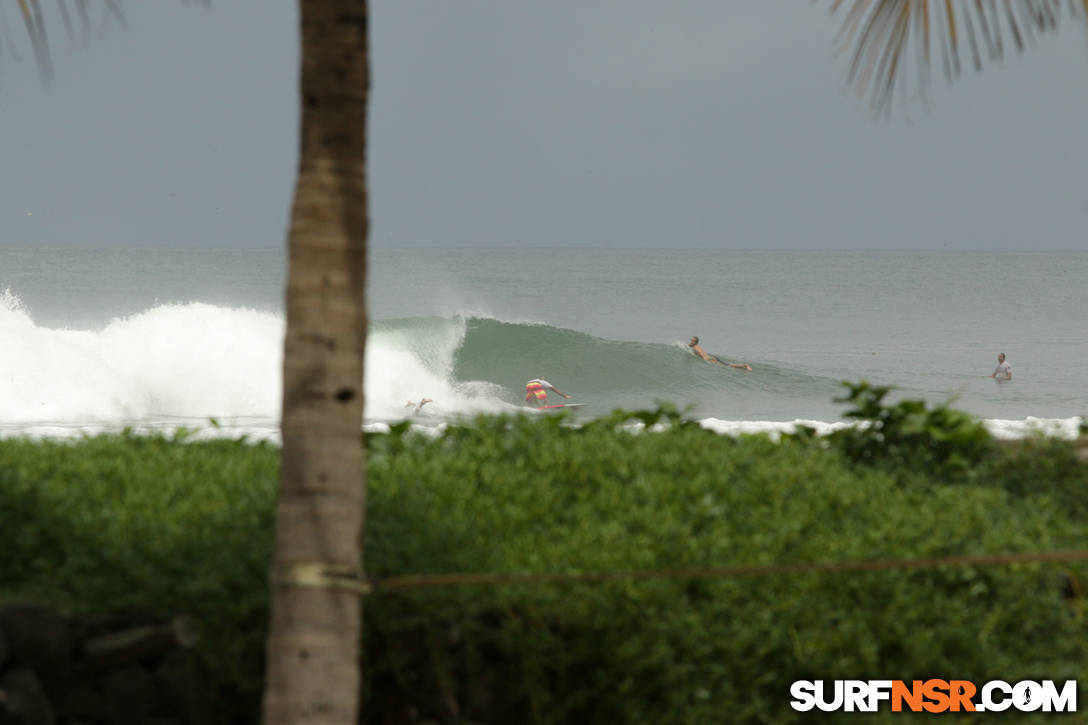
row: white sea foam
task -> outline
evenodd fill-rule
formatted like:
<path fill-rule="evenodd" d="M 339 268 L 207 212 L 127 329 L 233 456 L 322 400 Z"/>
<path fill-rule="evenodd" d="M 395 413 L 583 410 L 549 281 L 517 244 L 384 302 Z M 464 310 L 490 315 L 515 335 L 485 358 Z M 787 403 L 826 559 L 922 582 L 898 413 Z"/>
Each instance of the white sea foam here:
<path fill-rule="evenodd" d="M 1020 439 L 1038 434 L 1069 440 L 1077 439 L 1082 418 L 1049 419 L 1030 417 L 1023 420 L 986 419 L 981 422 L 995 438 L 1006 440 Z M 707 418 L 699 421 L 700 425 L 715 432 L 734 436 L 744 434 L 765 433 L 776 439 L 783 433 L 794 433 L 800 425 L 816 429 L 817 435 L 824 435 L 856 424 L 844 422 L 831 422 L 812 420 L 778 421 L 731 421 L 714 418 Z"/>
<path fill-rule="evenodd" d="M 984 424 L 993 436 L 1000 439 L 1020 439 L 1031 435 L 1038 434 L 1070 440 L 1078 437 L 1079 427 L 1084 420 L 1080 417 L 1074 417 L 1062 419 L 1052 419 L 1029 417 L 1022 420 L 1012 420 L 990 419 L 984 420 Z"/>
<path fill-rule="evenodd" d="M 142 313 L 110 322 L 103 330 L 64 330 L 37 326 L 11 293 L 0 299 L 0 339 L 4 353 L 0 358 L 0 424 L 117 422 L 161 417 L 242 416 L 275 417 L 279 405 L 282 322 L 277 316 L 246 309 L 230 309 L 197 303 L 159 306 Z"/>
<path fill-rule="evenodd" d="M 464 342 L 467 326 L 465 317 L 454 317 L 436 328 L 429 328 L 426 333 L 410 328 L 374 331 L 368 337 L 365 369 L 366 417 L 368 421 L 385 421 L 403 418 L 415 410 L 408 403 L 417 403 L 425 397 L 434 401 L 419 411 L 417 418 L 436 419 L 463 414 L 492 413 L 510 409 L 512 405 L 502 400 L 503 392 L 499 386 L 485 381 L 454 381 L 455 355 Z"/>
<path fill-rule="evenodd" d="M 283 317 L 270 313 L 198 303 L 159 305 L 135 315 L 117 318 L 99 330 L 56 329 L 38 325 L 16 295 L 4 289 L 0 299 L 0 436 L 66 437 L 130 427 L 137 431 L 173 430 L 181 427 L 201 429 L 198 436 L 238 436 L 277 441 L 281 388 Z M 367 429 L 380 430 L 388 423 L 411 416 L 414 426 L 434 433 L 443 430 L 447 421 L 461 415 L 517 410 L 507 391 L 488 381 L 455 381 L 455 359 L 466 338 L 466 317 L 456 317 L 428 325 L 425 332 L 410 325 L 373 328 L 368 340 L 365 383 Z M 849 424 L 816 420 L 726 420 L 707 416 L 700 424 L 721 434 L 767 433 L 775 437 L 804 424 L 824 435 Z M 1071 440 L 1077 435 L 1080 418 L 1028 418 L 1020 420 L 985 419 L 986 427 L 998 438 L 1020 438 L 1038 432 Z M 425 397 L 434 401 L 416 414 L 404 404 Z M 214 416 L 221 427 L 210 426 Z"/>
<path fill-rule="evenodd" d="M 7 290 L 0 294 L 0 427 L 0 434 L 61 435 L 128 426 L 138 429 L 206 425 L 213 416 L 229 431 L 242 431 L 266 439 L 279 418 L 284 318 L 270 313 L 198 303 L 162 305 L 112 321 L 101 330 L 56 329 L 37 325 L 15 294 Z M 427 397 L 436 401 L 421 410 L 421 419 L 510 409 L 497 386 L 484 382 L 452 382 L 454 355 L 464 339 L 464 321 L 449 325 L 442 334 L 413 335 L 406 331 L 372 333 L 368 340 L 365 384 L 368 421 L 401 419 L 412 412 L 404 403 Z"/>
<path fill-rule="evenodd" d="M 818 435 L 825 435 L 853 424 L 842 422 L 829 422 L 813 420 L 777 421 L 731 421 L 714 418 L 699 419 L 700 426 L 718 433 L 736 436 L 743 434 L 768 434 L 775 440 L 783 433 L 794 433 L 799 426 L 807 426 L 815 429 Z"/>

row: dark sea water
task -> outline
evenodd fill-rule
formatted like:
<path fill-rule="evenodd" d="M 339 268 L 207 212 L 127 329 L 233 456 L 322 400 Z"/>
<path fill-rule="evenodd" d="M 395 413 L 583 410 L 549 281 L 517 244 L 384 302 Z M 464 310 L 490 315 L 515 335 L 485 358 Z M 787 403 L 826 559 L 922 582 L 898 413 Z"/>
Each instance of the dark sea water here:
<path fill-rule="evenodd" d="M 367 418 L 374 425 L 404 417 L 406 401 L 433 398 L 416 422 L 434 426 L 462 414 L 515 409 L 523 398 L 525 380 L 543 375 L 582 404 L 581 417 L 668 400 L 689 408 L 690 414 L 718 430 L 761 430 L 798 420 L 834 423 L 843 417 L 840 381 L 864 379 L 897 387 L 896 395 L 938 403 L 955 396 L 955 405 L 985 419 L 996 432 L 1014 436 L 1039 425 L 1070 434 L 1088 409 L 1088 253 L 991 253 L 723 252 L 700 250 L 595 250 L 575 249 L 372 250 L 369 285 L 372 324 L 366 372 Z M 0 250 L 0 431 L 60 435 L 132 424 L 159 427 L 203 424 L 213 415 L 229 429 L 274 436 L 279 407 L 284 256 L 279 250 Z M 685 343 L 693 335 L 723 360 L 749 363 L 753 372 L 708 365 L 691 355 Z M 999 351 L 1007 353 L 1015 379 L 1002 385 L 990 378 Z"/>

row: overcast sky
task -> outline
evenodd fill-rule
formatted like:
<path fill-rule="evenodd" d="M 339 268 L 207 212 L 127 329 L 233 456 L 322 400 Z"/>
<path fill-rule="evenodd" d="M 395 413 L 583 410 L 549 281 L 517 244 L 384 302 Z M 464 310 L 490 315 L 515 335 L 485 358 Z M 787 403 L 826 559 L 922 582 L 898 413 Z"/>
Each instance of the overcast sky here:
<path fill-rule="evenodd" d="M 970 70 L 950 89 L 935 81 L 928 112 L 916 99 L 898 97 L 890 119 L 878 122 L 845 87 L 846 59 L 833 53 L 840 20 L 827 14 L 828 4 L 783 0 L 547 0 L 371 0 L 372 83 L 369 161 L 373 246 L 493 246 L 705 247 L 728 249 L 887 249 L 1084 250 L 1088 244 L 1088 32 L 1066 16 L 1062 31 L 979 75 Z M 297 155 L 297 23 L 294 0 L 214 0 L 210 10 L 175 1 L 124 1 L 128 31 L 97 17 L 87 47 L 69 42 L 58 15 L 49 16 L 50 43 L 56 74 L 51 86 L 42 86 L 15 3 L 0 0 L 5 21 L 0 52 L 0 246 L 283 246 Z"/>

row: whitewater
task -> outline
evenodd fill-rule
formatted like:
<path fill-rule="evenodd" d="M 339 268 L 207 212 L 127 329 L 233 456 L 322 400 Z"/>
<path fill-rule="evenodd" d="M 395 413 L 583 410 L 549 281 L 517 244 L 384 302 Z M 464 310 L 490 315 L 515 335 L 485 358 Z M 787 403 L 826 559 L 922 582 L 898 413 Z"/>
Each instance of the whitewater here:
<path fill-rule="evenodd" d="M 656 342 L 611 339 L 546 323 L 457 314 L 446 317 L 429 315 L 373 320 L 370 326 L 365 369 L 366 429 L 381 430 L 406 417 L 422 430 L 439 431 L 452 422 L 483 413 L 523 412 L 524 381 L 545 375 L 585 406 L 570 418 L 573 424 L 621 408 L 649 408 L 664 400 L 678 404 L 706 427 L 727 434 L 788 431 L 800 422 L 826 432 L 842 426 L 841 376 L 765 359 L 750 359 L 752 373 L 708 365 L 691 354 L 683 340 Z M 277 441 L 284 321 L 281 312 L 195 302 L 157 304 L 98 326 L 76 329 L 39 324 L 14 290 L 0 292 L 0 336 L 5 352 L 0 361 L 0 435 L 63 437 L 132 428 L 141 431 L 195 429 L 197 436 L 228 436 Z M 1028 415 L 1017 419 L 986 418 L 987 425 L 998 437 L 1019 437 L 1036 430 L 1064 437 L 1076 436 L 1079 416 L 1048 418 Z M 992 395 L 1004 392 L 991 381 L 978 375 L 977 390 Z M 417 412 L 412 404 L 426 397 L 435 401 Z"/>

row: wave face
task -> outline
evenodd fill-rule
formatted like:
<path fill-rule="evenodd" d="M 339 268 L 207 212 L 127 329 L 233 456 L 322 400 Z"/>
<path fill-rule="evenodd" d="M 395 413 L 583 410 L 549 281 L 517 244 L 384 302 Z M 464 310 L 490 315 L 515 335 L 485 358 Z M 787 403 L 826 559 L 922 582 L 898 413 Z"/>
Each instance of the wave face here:
<path fill-rule="evenodd" d="M 539 323 L 505 321 L 488 317 L 404 317 L 370 323 L 365 376 L 367 422 L 378 426 L 413 414 L 407 403 L 426 397 L 434 401 L 412 417 L 418 424 L 438 425 L 457 416 L 521 409 L 526 380 L 544 376 L 581 404 L 579 418 L 604 414 L 616 407 L 647 408 L 662 400 L 685 406 L 708 427 L 728 433 L 776 429 L 793 421 L 838 421 L 844 406 L 831 400 L 842 393 L 838 378 L 810 374 L 793 367 L 752 359 L 753 373 L 702 363 L 681 340 L 671 344 L 610 340 L 570 329 Z M 230 431 L 276 438 L 281 397 L 283 319 L 280 314 L 200 303 L 158 305 L 138 314 L 115 318 L 99 330 L 58 329 L 38 325 L 11 291 L 0 295 L 0 434 L 64 435 L 133 425 L 138 428 L 203 427 L 214 416 Z M 1035 422 L 989 421 L 1007 436 L 1024 435 Z M 1060 425 L 1063 435 L 1076 435 L 1073 419 L 1048 423 L 1044 418 L 1038 425 Z M 710 351 L 729 361 L 724 351 Z"/>
<path fill-rule="evenodd" d="M 768 415 L 777 412 L 794 418 L 798 400 L 826 408 L 839 390 L 837 381 L 773 365 L 759 364 L 757 374 L 707 364 L 695 357 L 682 342 L 667 344 L 609 340 L 574 330 L 536 323 L 512 322 L 489 318 L 470 317 L 445 320 L 438 318 L 409 318 L 376 323 L 373 329 L 378 343 L 396 341 L 398 349 L 411 350 L 415 358 L 461 391 L 472 385 L 477 395 L 492 396 L 492 404 L 517 405 L 523 400 L 525 381 L 535 377 L 545 377 L 578 402 L 586 402 L 595 413 L 604 413 L 615 407 L 647 407 L 662 399 L 694 407 L 696 413 L 716 414 L 720 417 L 746 418 L 751 414 Z M 368 395 L 373 391 L 368 379 Z"/>
<path fill-rule="evenodd" d="M 759 365 L 757 375 L 697 361 L 683 343 L 667 344 L 609 340 L 550 325 L 476 317 L 416 317 L 372 322 L 368 339 L 365 383 L 368 420 L 392 420 L 405 416 L 407 402 L 427 397 L 435 400 L 422 413 L 439 417 L 508 410 L 521 404 L 527 379 L 545 376 L 596 415 L 618 406 L 645 407 L 667 399 L 720 418 L 743 419 L 768 407 L 758 402 L 809 396 L 827 402 L 837 389 L 836 382 L 769 365 Z M 56 329 L 37 325 L 14 294 L 0 294 L 0 334 L 6 353 L 0 357 L 0 424 L 43 423 L 122 422 L 161 418 L 278 418 L 284 318 L 277 314 L 198 303 L 159 305 L 138 314 L 116 318 L 99 330 Z"/>

